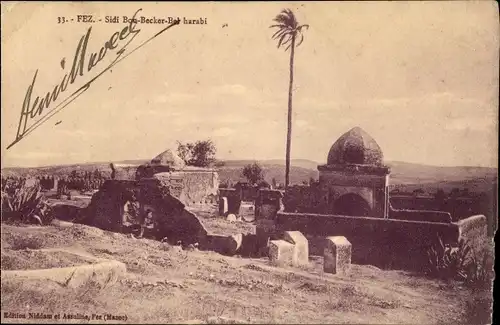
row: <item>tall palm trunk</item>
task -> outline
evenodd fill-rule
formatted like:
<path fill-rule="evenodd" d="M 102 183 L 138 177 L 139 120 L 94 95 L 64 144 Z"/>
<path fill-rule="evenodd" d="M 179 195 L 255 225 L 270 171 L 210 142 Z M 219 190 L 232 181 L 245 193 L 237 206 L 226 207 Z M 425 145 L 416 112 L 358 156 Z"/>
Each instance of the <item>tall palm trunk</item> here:
<path fill-rule="evenodd" d="M 285 190 L 288 189 L 289 184 L 290 162 L 291 143 L 292 123 L 292 102 L 293 80 L 293 66 L 294 60 L 295 38 L 294 34 L 291 41 L 290 64 L 289 70 L 290 69 L 289 93 L 288 96 L 288 114 L 287 137 L 286 149 L 285 184 Z"/>

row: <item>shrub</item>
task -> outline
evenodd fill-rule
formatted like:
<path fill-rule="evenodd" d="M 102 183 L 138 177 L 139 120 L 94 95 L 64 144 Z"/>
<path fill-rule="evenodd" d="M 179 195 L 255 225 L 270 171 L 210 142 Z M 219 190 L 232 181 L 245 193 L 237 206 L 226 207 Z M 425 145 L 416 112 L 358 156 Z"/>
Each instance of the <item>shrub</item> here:
<path fill-rule="evenodd" d="M 457 280 L 466 280 L 466 275 L 464 271 L 467 257 L 470 251 L 470 247 L 466 244 L 464 240 L 460 240 L 458 248 L 454 248 L 444 244 L 441 238 L 439 237 L 434 245 L 430 246 L 427 252 L 428 262 L 426 273 L 431 276 L 443 279 L 449 279 L 453 278 Z"/>
<path fill-rule="evenodd" d="M 1 203 L 3 220 L 9 222 L 14 222 L 31 223 L 38 217 L 42 223 L 48 223 L 52 220 L 52 215 L 50 207 L 46 202 L 45 198 L 41 192 L 40 184 L 36 184 L 32 186 L 27 185 L 25 180 L 21 180 L 11 185 L 8 191 L 2 193 L 2 201 Z"/>
<path fill-rule="evenodd" d="M 440 237 L 438 237 L 435 244 L 429 247 L 427 252 L 428 260 L 426 268 L 426 274 L 433 277 L 443 279 L 453 279 L 465 282 L 467 284 L 476 288 L 490 288 L 492 276 L 492 267 L 489 261 L 487 250 L 482 250 L 482 257 L 478 257 L 480 253 L 473 251 L 464 239 L 460 239 L 458 247 L 452 247 L 449 245 L 445 245 Z"/>

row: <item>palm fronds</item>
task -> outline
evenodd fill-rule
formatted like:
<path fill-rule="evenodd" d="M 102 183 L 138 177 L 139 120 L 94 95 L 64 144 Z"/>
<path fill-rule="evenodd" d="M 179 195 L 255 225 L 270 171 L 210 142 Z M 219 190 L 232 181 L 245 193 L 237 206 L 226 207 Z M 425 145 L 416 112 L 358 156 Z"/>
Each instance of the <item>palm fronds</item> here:
<path fill-rule="evenodd" d="M 298 47 L 303 42 L 304 38 L 302 31 L 309 28 L 309 25 L 305 24 L 300 26 L 293 12 L 289 9 L 284 9 L 273 19 L 277 24 L 270 25 L 270 28 L 278 28 L 278 30 L 272 35 L 272 39 L 279 41 L 277 47 L 279 48 L 286 45 L 285 52 L 294 44 L 295 47 Z M 295 43 L 295 41 L 299 36 L 300 38 L 299 42 Z"/>

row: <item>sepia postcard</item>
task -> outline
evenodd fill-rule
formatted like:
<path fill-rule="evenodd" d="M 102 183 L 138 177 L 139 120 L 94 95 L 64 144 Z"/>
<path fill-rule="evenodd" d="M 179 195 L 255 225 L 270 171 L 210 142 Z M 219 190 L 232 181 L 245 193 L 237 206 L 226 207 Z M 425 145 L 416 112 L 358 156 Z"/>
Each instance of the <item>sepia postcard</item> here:
<path fill-rule="evenodd" d="M 268 324 L 489 324 L 493 322 L 494 240 L 498 217 L 498 138 L 500 34 L 498 2 L 482 1 L 141 2 L 48 2 L 1 2 L 1 323 Z"/>

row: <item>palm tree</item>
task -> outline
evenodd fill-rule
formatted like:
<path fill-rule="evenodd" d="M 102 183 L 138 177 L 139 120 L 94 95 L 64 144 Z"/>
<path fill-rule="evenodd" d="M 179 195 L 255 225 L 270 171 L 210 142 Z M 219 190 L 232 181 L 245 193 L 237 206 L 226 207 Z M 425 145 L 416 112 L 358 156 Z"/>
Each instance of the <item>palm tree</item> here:
<path fill-rule="evenodd" d="M 287 45 L 284 51 L 290 50 L 290 63 L 289 67 L 290 71 L 289 89 L 288 98 L 288 117 L 287 134 L 286 155 L 285 178 L 285 191 L 288 187 L 289 183 L 290 161 L 291 140 L 292 124 L 292 99 L 293 77 L 294 53 L 295 48 L 302 44 L 304 37 L 301 29 L 308 29 L 310 25 L 299 25 L 298 21 L 293 13 L 290 9 L 283 9 L 273 20 L 278 24 L 271 25 L 270 28 L 279 28 L 272 37 L 274 40 L 278 40 L 278 48 Z M 298 36 L 301 39 L 297 42 Z"/>

